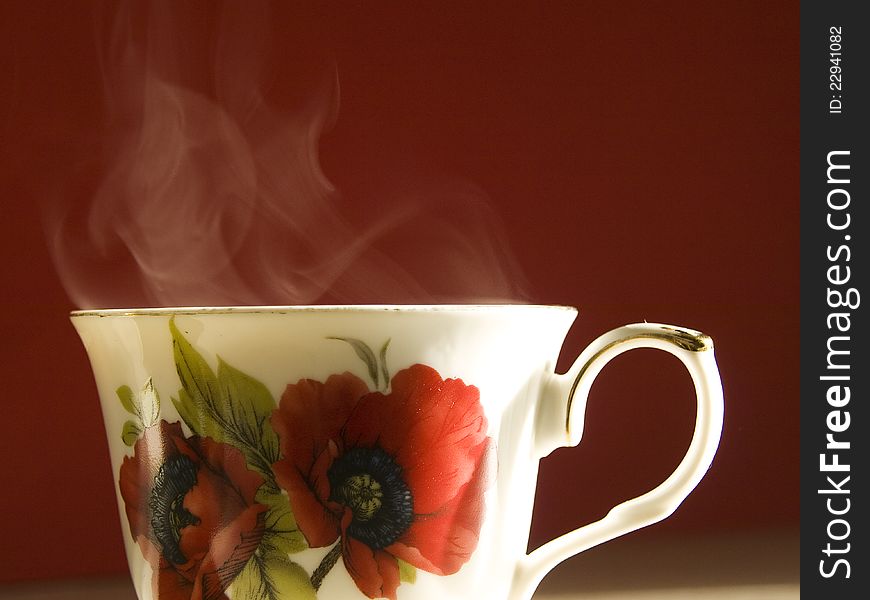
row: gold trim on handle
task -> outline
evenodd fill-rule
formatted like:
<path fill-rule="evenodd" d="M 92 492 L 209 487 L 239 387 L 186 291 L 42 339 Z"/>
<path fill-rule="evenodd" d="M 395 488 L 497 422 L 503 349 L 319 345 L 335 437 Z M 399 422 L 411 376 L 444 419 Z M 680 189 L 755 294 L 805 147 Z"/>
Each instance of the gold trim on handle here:
<path fill-rule="evenodd" d="M 593 355 L 581 368 L 573 383 L 568 395 L 565 428 L 566 433 L 570 436 L 570 421 L 572 405 L 575 393 L 580 381 L 587 371 L 590 365 L 606 352 L 619 345 L 638 339 L 655 339 L 668 342 L 682 349 L 693 352 L 703 352 L 713 349 L 713 340 L 707 335 L 700 332 L 668 326 L 661 326 L 660 331 L 641 333 L 609 343 Z"/>
<path fill-rule="evenodd" d="M 706 334 L 696 331 L 668 326 L 661 326 L 662 333 L 658 334 L 651 333 L 638 335 L 637 338 L 652 338 L 670 342 L 683 349 L 695 352 L 701 352 L 713 349 L 713 340 Z"/>

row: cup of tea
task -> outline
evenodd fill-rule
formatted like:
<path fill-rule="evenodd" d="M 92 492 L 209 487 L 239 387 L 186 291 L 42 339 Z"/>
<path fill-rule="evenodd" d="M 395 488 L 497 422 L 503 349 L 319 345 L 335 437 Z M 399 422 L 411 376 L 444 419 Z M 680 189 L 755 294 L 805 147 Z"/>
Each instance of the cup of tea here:
<path fill-rule="evenodd" d="M 273 600 L 279 598 L 335 600 L 374 598 L 414 600 L 530 598 L 543 576 L 559 562 L 591 547 L 668 517 L 706 474 L 718 446 L 723 416 L 722 390 L 710 337 L 687 328 L 647 323 L 624 326 L 602 335 L 583 351 L 566 374 L 553 372 L 562 342 L 578 312 L 570 307 L 521 305 L 212 307 L 76 311 L 71 316 L 92 364 L 104 417 L 126 551 L 134 586 L 140 600 L 185 599 Z M 686 367 L 697 394 L 696 426 L 688 451 L 673 473 L 656 489 L 616 506 L 602 519 L 526 552 L 539 460 L 557 448 L 580 442 L 587 396 L 595 377 L 610 359 L 633 348 L 655 348 L 674 354 Z"/>

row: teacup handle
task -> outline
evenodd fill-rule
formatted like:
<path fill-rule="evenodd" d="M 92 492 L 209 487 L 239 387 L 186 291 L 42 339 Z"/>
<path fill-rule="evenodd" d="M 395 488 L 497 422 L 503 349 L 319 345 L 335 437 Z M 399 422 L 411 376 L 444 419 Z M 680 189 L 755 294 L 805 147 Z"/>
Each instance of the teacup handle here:
<path fill-rule="evenodd" d="M 658 324 L 643 323 L 620 327 L 599 337 L 584 350 L 567 373 L 555 376 L 545 385 L 536 428 L 538 456 L 545 456 L 557 447 L 577 445 L 581 439 L 588 393 L 597 375 L 610 360 L 628 350 L 639 348 L 655 348 L 671 353 L 685 365 L 694 383 L 697 399 L 697 413 L 694 434 L 686 455 L 671 475 L 659 486 L 640 496 L 617 505 L 602 519 L 561 536 L 545 544 L 524 557 L 518 565 L 513 584 L 512 600 L 528 599 L 544 575 L 563 560 L 604 542 L 659 521 L 671 515 L 679 505 L 697 485 L 708 469 L 718 446 L 723 422 L 723 398 L 720 378 L 714 357 L 712 340 L 702 333 L 684 328 Z"/>

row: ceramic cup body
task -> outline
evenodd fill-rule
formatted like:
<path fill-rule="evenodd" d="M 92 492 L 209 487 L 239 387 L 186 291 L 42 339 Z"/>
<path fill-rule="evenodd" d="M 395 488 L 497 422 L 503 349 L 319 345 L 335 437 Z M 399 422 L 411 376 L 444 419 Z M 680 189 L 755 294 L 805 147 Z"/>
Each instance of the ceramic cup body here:
<path fill-rule="evenodd" d="M 121 310 L 73 313 L 73 321 L 92 363 L 105 421 L 126 550 L 134 585 L 140 599 L 299 597 L 333 599 L 383 597 L 413 600 L 528 598 L 545 572 L 569 555 L 668 515 L 697 483 L 713 456 L 721 427 L 721 392 L 708 338 L 695 332 L 660 325 L 599 339 L 566 375 L 552 371 L 563 340 L 577 313 L 568 307 L 510 306 L 326 307 Z M 526 554 L 539 459 L 555 448 L 579 442 L 586 393 L 597 371 L 616 353 L 641 345 L 669 350 L 685 362 L 699 392 L 698 426 L 688 456 L 669 480 L 633 507 Z"/>

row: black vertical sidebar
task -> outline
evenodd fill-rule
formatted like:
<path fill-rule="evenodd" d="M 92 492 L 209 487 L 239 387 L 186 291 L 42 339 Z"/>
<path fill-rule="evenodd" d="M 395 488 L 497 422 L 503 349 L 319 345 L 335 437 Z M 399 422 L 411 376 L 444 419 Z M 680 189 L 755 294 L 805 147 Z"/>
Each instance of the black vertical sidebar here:
<path fill-rule="evenodd" d="M 867 114 L 870 109 L 867 83 L 870 78 L 870 21 L 858 15 L 864 1 L 801 1 L 800 73 L 801 266 L 801 596 L 813 599 L 839 599 L 864 598 L 870 588 L 870 535 L 867 530 L 870 442 L 867 406 L 870 402 L 867 313 L 870 308 L 867 249 L 870 232 L 868 148 L 870 144 Z"/>

